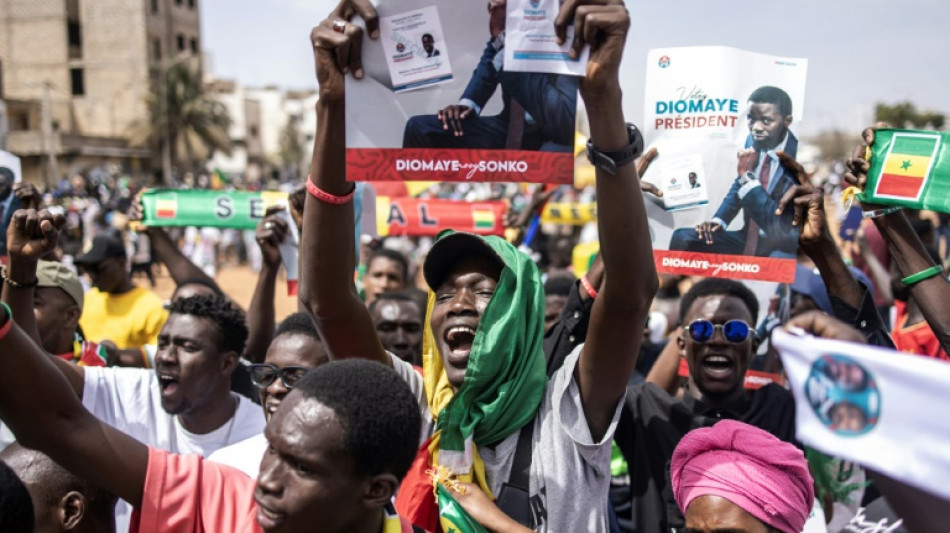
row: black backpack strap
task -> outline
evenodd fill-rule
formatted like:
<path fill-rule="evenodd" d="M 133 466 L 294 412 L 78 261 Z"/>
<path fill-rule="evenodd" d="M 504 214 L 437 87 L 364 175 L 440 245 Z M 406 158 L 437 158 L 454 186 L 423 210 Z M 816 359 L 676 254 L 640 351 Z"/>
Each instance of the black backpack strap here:
<path fill-rule="evenodd" d="M 530 528 L 534 527 L 529 497 L 530 469 L 532 462 L 534 419 L 524 426 L 520 431 L 511 471 L 508 482 L 504 483 L 497 497 L 496 504 L 505 514 L 522 525 Z"/>

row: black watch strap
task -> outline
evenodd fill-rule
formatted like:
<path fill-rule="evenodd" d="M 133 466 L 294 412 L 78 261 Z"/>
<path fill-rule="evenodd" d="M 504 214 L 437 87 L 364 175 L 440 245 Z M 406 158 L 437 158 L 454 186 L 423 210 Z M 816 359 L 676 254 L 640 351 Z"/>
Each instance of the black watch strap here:
<path fill-rule="evenodd" d="M 626 124 L 629 142 L 627 146 L 619 150 L 609 152 L 600 150 L 593 145 L 592 141 L 588 140 L 587 145 L 587 153 L 588 159 L 592 165 L 603 170 L 611 175 L 616 175 L 617 168 L 635 161 L 642 153 L 644 148 L 644 144 L 642 135 L 636 126 L 631 123 Z"/>

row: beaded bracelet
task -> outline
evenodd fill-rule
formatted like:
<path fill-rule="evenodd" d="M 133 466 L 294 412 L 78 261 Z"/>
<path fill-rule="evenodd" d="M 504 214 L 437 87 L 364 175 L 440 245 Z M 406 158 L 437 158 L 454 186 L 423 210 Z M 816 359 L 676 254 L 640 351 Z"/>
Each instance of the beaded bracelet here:
<path fill-rule="evenodd" d="M 901 279 L 904 285 L 909 287 L 919 282 L 936 276 L 943 272 L 943 267 L 940 265 L 936 265 L 929 268 Z"/>
<path fill-rule="evenodd" d="M 328 204 L 339 205 L 346 204 L 352 200 L 356 191 L 356 186 L 354 186 L 350 193 L 343 196 L 339 196 L 328 193 L 322 190 L 315 185 L 308 176 L 306 186 L 309 193 L 318 200 Z"/>
<path fill-rule="evenodd" d="M 0 307 L 2 307 L 6 314 L 6 320 L 4 324 L 0 328 L 0 339 L 3 339 L 11 330 L 13 325 L 13 321 L 12 312 L 9 306 L 4 302 L 0 302 Z"/>
<path fill-rule="evenodd" d="M 904 207 L 896 206 L 889 207 L 875 210 L 866 211 L 862 214 L 863 218 L 877 218 L 891 214 L 902 210 Z"/>
<path fill-rule="evenodd" d="M 2 277 L 4 283 L 15 289 L 33 288 L 37 287 L 39 282 L 38 277 L 31 282 L 18 282 L 8 277 L 8 272 L 6 267 L 3 267 L 0 271 L 0 277 Z"/>
<path fill-rule="evenodd" d="M 588 294 L 591 299 L 595 299 L 599 293 L 592 287 L 585 273 L 580 279 L 581 284 Z"/>

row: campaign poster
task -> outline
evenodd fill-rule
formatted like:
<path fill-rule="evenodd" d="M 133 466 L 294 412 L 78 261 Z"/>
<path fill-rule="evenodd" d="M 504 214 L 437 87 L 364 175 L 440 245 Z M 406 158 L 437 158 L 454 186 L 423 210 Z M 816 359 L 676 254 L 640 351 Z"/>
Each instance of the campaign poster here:
<path fill-rule="evenodd" d="M 797 153 L 796 125 L 803 119 L 807 65 L 807 59 L 773 56 L 725 47 L 685 47 L 649 50 L 647 59 L 644 134 L 647 145 L 658 148 L 659 156 L 641 178 L 657 186 L 664 193 L 662 197 L 648 196 L 646 201 L 657 265 L 660 272 L 792 283 L 794 279 L 799 228 L 792 226 L 792 208 L 779 217 L 774 214 L 780 199 L 798 180 L 781 165 L 775 152 Z"/>
<path fill-rule="evenodd" d="M 453 77 L 448 52 L 444 44 L 435 45 L 445 42 L 437 5 L 407 12 L 380 18 L 381 41 L 386 54 L 387 63 L 393 85 L 393 92 L 399 92 L 422 88 L 430 85 L 449 82 Z"/>
<path fill-rule="evenodd" d="M 571 60 L 569 53 L 574 36 L 574 26 L 568 27 L 566 38 L 563 44 L 558 44 L 554 28 L 554 22 L 563 0 L 508 0 L 507 6 L 505 64 L 510 71 L 553 73 L 580 76 L 585 75 L 590 50 L 586 46 L 578 58 Z"/>
<path fill-rule="evenodd" d="M 470 0 L 380 0 L 375 4 L 382 23 L 379 40 L 364 38 L 362 52 L 365 79 L 346 78 L 346 116 L 347 176 L 350 181 L 526 182 L 568 184 L 573 182 L 576 111 L 579 77 L 549 72 L 516 72 L 506 62 L 507 9 L 504 2 L 474 2 Z"/>

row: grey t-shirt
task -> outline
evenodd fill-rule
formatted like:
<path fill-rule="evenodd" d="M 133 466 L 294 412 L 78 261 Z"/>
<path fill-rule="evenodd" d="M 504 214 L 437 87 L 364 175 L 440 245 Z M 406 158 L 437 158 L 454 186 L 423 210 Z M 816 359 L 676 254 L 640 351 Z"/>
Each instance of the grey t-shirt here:
<path fill-rule="evenodd" d="M 566 359 L 562 367 L 550 377 L 535 420 L 529 494 L 536 532 L 603 532 L 608 530 L 608 503 L 610 448 L 622 405 L 622 397 L 618 399 L 610 426 L 599 442 L 593 441 L 582 405 L 579 388 L 573 376 L 583 344 L 580 344 Z M 491 449 L 481 446 L 478 450 L 485 464 L 489 487 L 496 496 L 510 475 L 519 433 L 515 432 Z M 429 410 L 421 376 L 407 363 L 390 355 L 395 370 L 410 386 L 418 401 L 423 418 L 421 441 L 427 440 L 434 430 L 434 418 Z"/>

